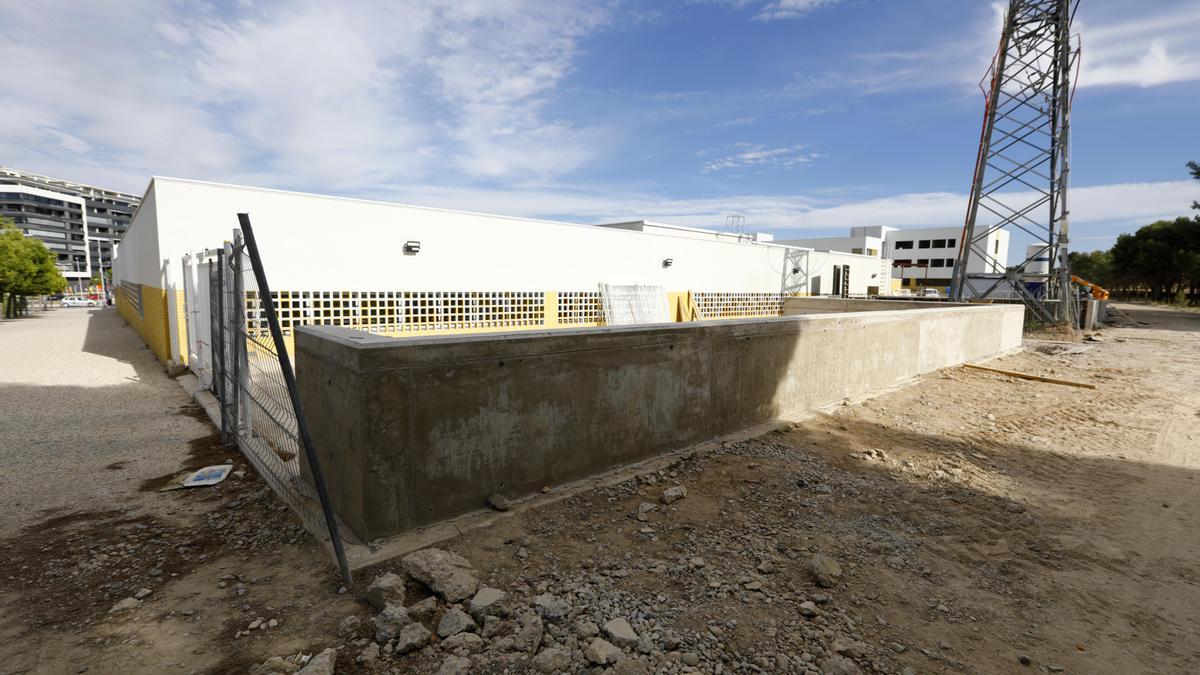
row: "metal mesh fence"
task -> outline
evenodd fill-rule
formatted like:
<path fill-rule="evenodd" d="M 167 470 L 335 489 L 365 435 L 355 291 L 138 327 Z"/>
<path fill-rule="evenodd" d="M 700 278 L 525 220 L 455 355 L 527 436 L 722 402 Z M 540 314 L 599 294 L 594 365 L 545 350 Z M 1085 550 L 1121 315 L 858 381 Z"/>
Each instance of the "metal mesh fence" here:
<path fill-rule="evenodd" d="M 303 448 L 295 411 L 276 347 L 268 327 L 266 308 L 257 300 L 260 296 L 251 257 L 236 230 L 235 241 L 220 252 L 210 274 L 213 353 L 213 391 L 221 407 L 222 433 L 234 443 L 281 500 L 297 514 L 307 530 L 321 541 L 331 544 L 329 528 L 310 477 L 302 471 L 300 459 Z"/>

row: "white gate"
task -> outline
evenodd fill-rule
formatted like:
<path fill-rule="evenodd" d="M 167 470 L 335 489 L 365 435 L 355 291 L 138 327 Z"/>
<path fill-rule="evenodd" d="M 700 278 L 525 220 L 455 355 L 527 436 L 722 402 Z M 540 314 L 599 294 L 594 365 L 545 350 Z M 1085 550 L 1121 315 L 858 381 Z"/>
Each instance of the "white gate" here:
<path fill-rule="evenodd" d="M 210 342 L 211 330 L 210 287 L 209 279 L 213 258 L 209 252 L 185 255 L 182 260 L 183 268 L 188 359 L 189 369 L 197 376 L 201 389 L 210 389 L 213 381 L 213 356 Z"/>

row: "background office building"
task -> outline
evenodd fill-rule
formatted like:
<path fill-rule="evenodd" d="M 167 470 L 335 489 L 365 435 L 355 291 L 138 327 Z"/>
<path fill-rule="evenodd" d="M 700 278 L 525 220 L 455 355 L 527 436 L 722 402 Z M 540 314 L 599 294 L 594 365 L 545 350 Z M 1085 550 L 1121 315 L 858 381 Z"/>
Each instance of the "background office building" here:
<path fill-rule="evenodd" d="M 73 289 L 79 290 L 87 286 L 94 273 L 111 269 L 114 256 L 114 244 L 124 233 L 140 200 L 138 196 L 7 168 L 0 167 L 0 216 L 11 220 L 28 235 L 40 239 L 57 257 L 57 265 Z"/>
<path fill-rule="evenodd" d="M 894 277 L 900 278 L 905 286 L 947 287 L 952 279 L 962 231 L 962 226 L 903 229 L 884 226 L 860 226 L 851 228 L 850 236 L 842 237 L 812 238 L 779 241 L 780 244 L 877 256 L 890 261 Z M 986 249 L 987 256 L 972 256 L 967 272 L 971 274 L 996 273 L 1003 272 L 1007 266 L 1009 242 L 1009 233 L 1003 229 L 989 234 L 981 246 Z"/>

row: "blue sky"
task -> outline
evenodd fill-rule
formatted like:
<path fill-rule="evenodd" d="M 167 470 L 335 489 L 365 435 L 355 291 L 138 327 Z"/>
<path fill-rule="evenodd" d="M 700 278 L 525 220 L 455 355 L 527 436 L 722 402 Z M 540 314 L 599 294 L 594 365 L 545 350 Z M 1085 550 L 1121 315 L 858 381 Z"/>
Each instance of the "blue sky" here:
<path fill-rule="evenodd" d="M 25 78 L 0 90 L 0 164 L 141 193 L 150 175 L 167 175 L 581 222 L 644 218 L 702 227 L 721 227 L 729 214 L 745 214 L 750 229 L 772 231 L 779 237 L 839 234 L 854 224 L 961 225 L 981 119 L 982 97 L 977 86 L 998 41 L 1001 4 L 960 0 L 727 0 L 666 2 L 543 0 L 371 3 L 121 1 L 84 3 L 48 0 L 0 5 L 0 62 Z M 1082 0 L 1076 24 L 1084 49 L 1073 119 L 1074 249 L 1092 249 L 1153 219 L 1187 214 L 1200 185 L 1187 180 L 1185 161 L 1200 158 L 1200 2 Z"/>

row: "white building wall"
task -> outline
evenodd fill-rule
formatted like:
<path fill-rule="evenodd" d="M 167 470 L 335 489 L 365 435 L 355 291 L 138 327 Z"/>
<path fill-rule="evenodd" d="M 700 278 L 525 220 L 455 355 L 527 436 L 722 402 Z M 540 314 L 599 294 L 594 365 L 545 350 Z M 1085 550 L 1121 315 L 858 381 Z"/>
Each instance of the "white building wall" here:
<path fill-rule="evenodd" d="M 688 238 L 665 234 L 488 215 L 156 177 L 121 246 L 121 274 L 135 277 L 138 282 L 164 288 L 163 273 L 152 261 L 160 258 L 177 267 L 184 255 L 218 246 L 230 237 L 238 212 L 249 212 L 273 290 L 595 290 L 597 282 L 659 284 L 670 290 L 703 290 L 741 292 L 777 292 L 799 279 L 784 262 L 790 248 L 771 244 Z M 419 254 L 403 254 L 403 244 L 410 240 L 421 242 Z"/>

